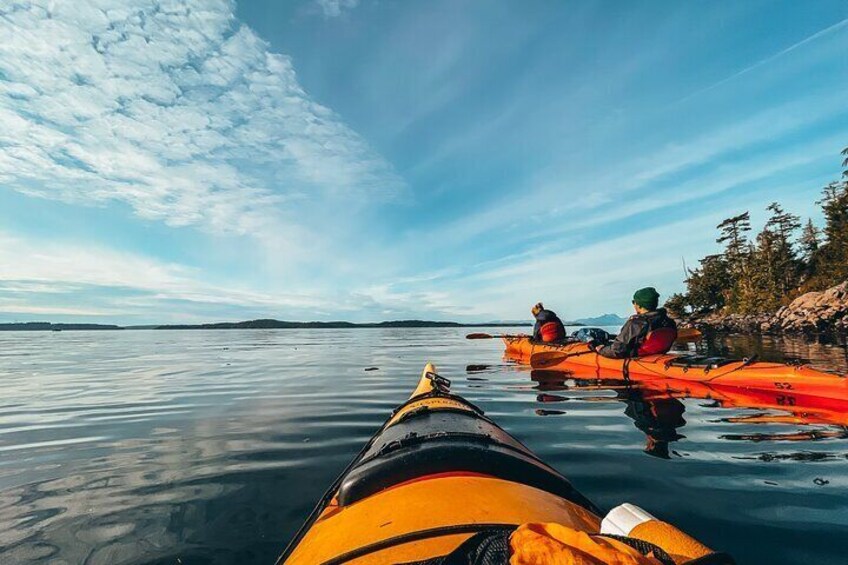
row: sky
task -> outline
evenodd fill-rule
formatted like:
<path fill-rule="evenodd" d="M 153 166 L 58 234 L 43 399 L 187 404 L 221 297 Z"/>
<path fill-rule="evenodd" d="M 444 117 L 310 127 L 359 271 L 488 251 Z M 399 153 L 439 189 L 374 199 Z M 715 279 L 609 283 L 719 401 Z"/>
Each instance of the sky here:
<path fill-rule="evenodd" d="M 610 312 L 627 315 L 633 290 L 654 285 L 664 298 L 683 289 L 684 267 L 717 250 L 715 227 L 723 218 L 749 209 L 757 228 L 772 200 L 820 224 L 816 201 L 824 184 L 840 177 L 840 152 L 848 143 L 848 5 L 843 0 L 735 2 L 502 1 L 274 0 L 15 0 L 0 7 L 0 321 L 70 321 L 133 324 L 259 319 L 372 321 L 417 318 L 466 321 L 521 320 L 540 299 L 568 320 Z"/>

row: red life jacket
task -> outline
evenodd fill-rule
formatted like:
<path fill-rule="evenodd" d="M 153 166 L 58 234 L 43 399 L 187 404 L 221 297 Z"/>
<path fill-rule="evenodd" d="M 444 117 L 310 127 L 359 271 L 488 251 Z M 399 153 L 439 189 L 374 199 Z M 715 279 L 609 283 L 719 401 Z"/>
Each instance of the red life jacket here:
<path fill-rule="evenodd" d="M 546 343 L 556 342 L 564 339 L 565 335 L 564 328 L 561 323 L 553 322 L 547 322 L 540 327 L 540 334 L 541 340 Z"/>
<path fill-rule="evenodd" d="M 638 349 L 638 356 L 642 356 L 666 353 L 672 348 L 677 337 L 677 330 L 672 327 L 662 327 L 648 332 Z"/>

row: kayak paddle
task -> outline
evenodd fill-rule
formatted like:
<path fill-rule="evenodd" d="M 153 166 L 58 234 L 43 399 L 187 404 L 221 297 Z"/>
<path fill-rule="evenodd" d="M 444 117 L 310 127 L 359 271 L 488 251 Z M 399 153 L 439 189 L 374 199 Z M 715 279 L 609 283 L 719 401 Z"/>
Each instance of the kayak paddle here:
<path fill-rule="evenodd" d="M 495 335 L 484 333 L 471 333 L 466 335 L 466 339 L 472 340 L 487 339 L 509 338 L 516 337 L 522 337 L 522 336 L 514 334 Z"/>
<path fill-rule="evenodd" d="M 683 328 L 678 330 L 678 334 L 676 340 L 678 342 L 690 342 L 699 341 L 703 336 L 702 332 L 695 328 Z"/>
<path fill-rule="evenodd" d="M 565 353 L 558 351 L 547 351 L 536 353 L 531 355 L 530 364 L 533 369 L 545 369 L 556 365 L 572 357 L 583 355 L 595 352 L 591 349 L 587 349 L 587 350 L 574 353 Z"/>

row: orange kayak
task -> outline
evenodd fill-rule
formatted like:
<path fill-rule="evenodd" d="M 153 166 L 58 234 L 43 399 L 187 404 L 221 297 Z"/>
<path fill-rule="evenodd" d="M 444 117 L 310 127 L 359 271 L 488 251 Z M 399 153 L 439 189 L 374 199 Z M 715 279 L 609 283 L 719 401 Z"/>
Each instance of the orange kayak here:
<path fill-rule="evenodd" d="M 818 370 L 807 365 L 796 366 L 779 363 L 751 360 L 732 360 L 675 354 L 653 355 L 628 359 L 612 359 L 601 356 L 592 351 L 582 342 L 558 345 L 533 342 L 528 336 L 503 336 L 506 357 L 511 360 L 529 364 L 534 368 L 549 370 L 560 370 L 591 369 L 599 377 L 616 375 L 634 380 L 665 378 L 687 381 L 707 383 L 724 387 L 733 387 L 777 392 L 781 394 L 811 396 L 841 399 L 848 399 L 848 378 Z"/>
<path fill-rule="evenodd" d="M 470 538 L 495 532 L 510 536 L 510 543 L 518 544 L 528 532 L 568 532 L 570 537 L 592 545 L 595 539 L 609 549 L 626 549 L 617 543 L 645 549 L 640 555 L 661 551 L 669 558 L 662 562 L 676 565 L 711 556 L 710 564 L 725 565 L 733 561 L 712 551 L 673 526 L 659 520 L 632 504 L 622 504 L 604 515 L 564 477 L 483 414 L 481 410 L 463 398 L 450 392 L 450 382 L 434 372 L 435 368 L 428 363 L 411 398 L 399 406 L 327 492 L 281 556 L 277 563 L 312 565 L 350 564 L 442 563 L 441 558 L 462 550 Z M 618 563 L 643 563 L 639 560 L 614 560 Z M 532 552 L 533 545 L 518 548 Z M 564 556 L 555 562 L 568 563 Z"/>

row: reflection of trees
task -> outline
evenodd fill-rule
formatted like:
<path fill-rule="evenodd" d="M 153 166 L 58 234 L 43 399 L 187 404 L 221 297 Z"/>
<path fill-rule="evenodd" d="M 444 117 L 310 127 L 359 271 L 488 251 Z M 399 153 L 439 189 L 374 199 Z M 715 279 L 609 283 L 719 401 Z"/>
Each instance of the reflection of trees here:
<path fill-rule="evenodd" d="M 844 343 L 838 343 L 830 334 L 822 334 L 814 340 L 800 336 L 784 335 L 758 335 L 739 334 L 721 335 L 705 334 L 705 338 L 697 345 L 697 351 L 704 354 L 736 358 L 749 357 L 756 353 L 761 360 L 783 362 L 808 362 L 820 369 L 834 372 L 842 375 L 848 373 L 848 346 Z"/>

